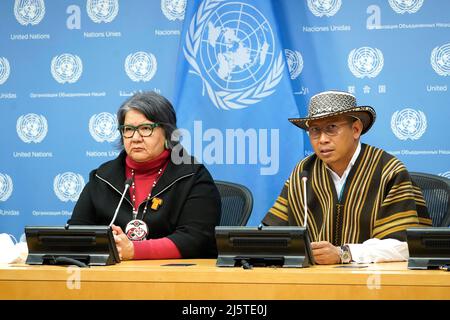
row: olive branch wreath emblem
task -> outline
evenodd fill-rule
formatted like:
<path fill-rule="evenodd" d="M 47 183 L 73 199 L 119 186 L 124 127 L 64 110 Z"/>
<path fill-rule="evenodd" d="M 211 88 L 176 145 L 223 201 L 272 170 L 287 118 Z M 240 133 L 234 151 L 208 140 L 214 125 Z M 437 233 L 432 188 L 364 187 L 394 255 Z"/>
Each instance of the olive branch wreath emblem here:
<path fill-rule="evenodd" d="M 215 91 L 202 74 L 201 70 L 196 60 L 197 55 L 200 48 L 201 36 L 205 27 L 206 23 L 216 7 L 225 1 L 221 0 L 208 0 L 201 3 L 198 10 L 194 15 L 189 26 L 189 29 L 186 34 L 186 44 L 183 50 L 185 57 L 193 69 L 188 72 L 198 75 L 202 79 L 203 89 L 203 96 L 206 89 L 211 100 L 217 108 L 226 110 L 233 109 L 240 109 L 245 108 L 260 101 L 264 98 L 270 95 L 275 91 L 275 87 L 280 81 L 282 77 L 284 68 L 284 61 L 281 52 L 276 60 L 272 69 L 265 80 L 256 84 L 248 90 L 236 92 L 232 92 L 224 90 Z"/>
<path fill-rule="evenodd" d="M 441 76 L 449 76 L 450 74 L 450 69 L 449 64 L 445 65 L 445 62 L 442 58 L 442 61 L 444 65 L 438 63 L 438 56 L 441 56 L 450 53 L 450 43 L 440 47 L 436 47 L 432 50 L 432 54 L 431 55 L 430 60 L 432 67 L 435 71 L 435 72 Z"/>
<path fill-rule="evenodd" d="M 401 111 L 397 111 L 392 115 L 391 120 L 391 128 L 395 136 L 401 140 L 405 140 L 409 139 L 414 140 L 418 140 L 424 133 L 427 127 L 427 122 L 425 114 L 421 110 L 416 111 L 416 110 L 410 108 L 406 108 Z M 401 118 L 402 113 L 403 114 L 410 112 L 416 115 L 419 120 L 419 126 L 415 132 L 411 133 L 405 133 L 400 130 L 397 126 L 398 119 Z"/>

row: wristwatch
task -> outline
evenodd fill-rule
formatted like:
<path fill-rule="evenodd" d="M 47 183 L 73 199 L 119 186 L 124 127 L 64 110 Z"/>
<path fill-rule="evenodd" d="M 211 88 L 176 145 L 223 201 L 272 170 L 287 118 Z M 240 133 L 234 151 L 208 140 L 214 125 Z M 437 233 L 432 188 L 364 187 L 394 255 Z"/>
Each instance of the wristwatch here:
<path fill-rule="evenodd" d="M 351 262 L 352 258 L 349 246 L 347 245 L 342 245 L 340 248 L 340 262 L 343 264 L 347 264 Z"/>

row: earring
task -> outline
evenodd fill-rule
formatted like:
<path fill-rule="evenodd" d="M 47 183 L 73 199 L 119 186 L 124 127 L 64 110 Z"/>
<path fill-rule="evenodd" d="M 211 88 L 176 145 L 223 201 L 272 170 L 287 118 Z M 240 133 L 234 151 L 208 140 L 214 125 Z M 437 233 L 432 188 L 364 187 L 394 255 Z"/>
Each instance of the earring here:
<path fill-rule="evenodd" d="M 167 138 L 164 143 L 164 145 L 165 149 L 169 149 L 169 144 Z"/>

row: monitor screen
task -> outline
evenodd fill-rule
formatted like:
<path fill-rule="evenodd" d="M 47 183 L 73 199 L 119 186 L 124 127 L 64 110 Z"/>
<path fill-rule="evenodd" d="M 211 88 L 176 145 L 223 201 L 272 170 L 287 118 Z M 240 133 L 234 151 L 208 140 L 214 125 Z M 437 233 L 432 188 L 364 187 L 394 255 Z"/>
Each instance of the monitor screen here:
<path fill-rule="evenodd" d="M 25 234 L 29 252 L 26 262 L 28 264 L 76 264 L 81 266 L 86 265 L 110 265 L 120 262 L 120 260 L 113 236 L 111 228 L 107 226 L 83 226 L 71 225 L 66 227 L 60 226 L 53 227 L 31 226 L 25 227 Z"/>
<path fill-rule="evenodd" d="M 218 253 L 217 266 L 224 267 L 245 266 L 247 263 L 252 266 L 267 266 L 276 265 L 284 267 L 307 267 L 314 264 L 307 229 L 303 227 L 276 227 L 272 226 L 256 227 L 232 226 L 219 226 L 215 228 Z"/>
<path fill-rule="evenodd" d="M 436 228 L 409 228 L 406 230 L 407 234 L 407 240 L 409 252 L 408 269 L 429 269 L 438 268 L 446 265 L 450 265 L 450 228 L 434 227 Z"/>

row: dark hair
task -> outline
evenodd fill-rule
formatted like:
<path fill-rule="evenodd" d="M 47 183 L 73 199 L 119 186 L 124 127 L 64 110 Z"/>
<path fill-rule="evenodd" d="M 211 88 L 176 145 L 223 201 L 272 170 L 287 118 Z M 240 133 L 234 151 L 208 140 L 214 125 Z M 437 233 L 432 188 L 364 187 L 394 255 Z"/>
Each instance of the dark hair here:
<path fill-rule="evenodd" d="M 164 131 L 166 140 L 167 140 L 169 148 L 172 149 L 178 142 L 178 140 L 174 141 L 171 138 L 174 131 L 177 130 L 176 121 L 176 114 L 172 105 L 165 97 L 153 91 L 146 92 L 140 92 L 135 94 L 122 104 L 117 113 L 117 118 L 119 126 L 124 124 L 126 113 L 131 110 L 136 110 L 142 113 L 149 120 L 160 124 Z M 123 148 L 123 140 L 120 138 L 120 144 Z"/>

